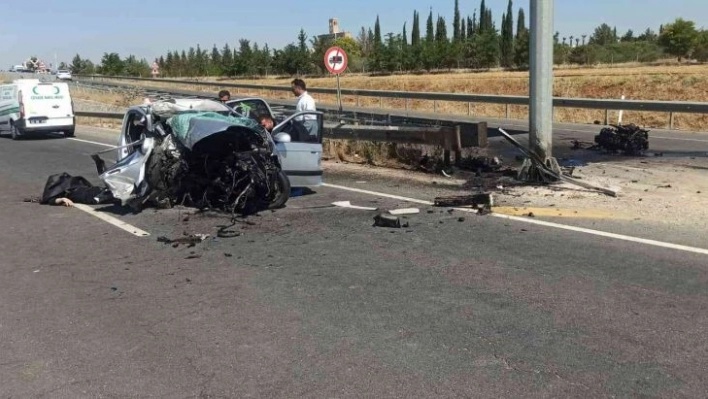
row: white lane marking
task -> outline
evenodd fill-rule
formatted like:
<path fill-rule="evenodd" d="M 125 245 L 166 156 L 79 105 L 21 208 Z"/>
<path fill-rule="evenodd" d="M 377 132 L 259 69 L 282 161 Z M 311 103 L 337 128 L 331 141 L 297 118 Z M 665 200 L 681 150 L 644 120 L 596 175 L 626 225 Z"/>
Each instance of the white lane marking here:
<path fill-rule="evenodd" d="M 708 140 L 695 139 L 679 138 L 673 138 L 657 136 L 650 136 L 650 138 L 656 139 L 673 140 L 680 141 L 684 141 L 703 142 L 708 143 Z"/>
<path fill-rule="evenodd" d="M 708 249 L 700 248 L 647 239 L 619 234 L 590 229 L 533 219 L 514 216 L 491 213 L 490 216 L 504 219 L 550 227 L 589 234 L 603 237 L 616 239 L 682 251 L 708 255 Z M 422 204 L 433 205 L 432 202 L 371 191 L 324 183 L 323 186 L 338 189 L 400 200 L 405 201 Z M 477 213 L 475 209 L 454 208 L 464 211 Z"/>
<path fill-rule="evenodd" d="M 394 199 L 400 200 L 408 202 L 416 203 L 428 205 L 434 205 L 433 202 L 395 195 L 377 192 L 360 189 L 343 186 L 335 185 L 326 183 L 322 183 L 322 186 L 344 190 L 349 191 L 372 195 L 377 196 Z"/>
<path fill-rule="evenodd" d="M 102 220 L 108 223 L 124 230 L 134 235 L 141 237 L 149 236 L 149 233 L 138 228 L 113 217 L 106 214 L 98 211 L 90 206 L 82 204 L 74 204 L 74 207 L 85 212 Z"/>
<path fill-rule="evenodd" d="M 492 213 L 491 216 L 528 223 L 551 227 L 595 235 L 609 238 L 613 238 L 627 241 L 683 251 L 708 255 L 708 249 L 687 246 L 659 241 L 630 236 L 590 229 L 572 226 L 551 222 L 537 220 L 508 215 L 496 214 Z"/>
<path fill-rule="evenodd" d="M 104 143 L 93 141 L 86 140 L 74 138 L 68 138 L 68 140 L 72 140 L 74 141 L 92 144 L 101 146 L 110 147 L 114 147 L 114 145 Z"/>

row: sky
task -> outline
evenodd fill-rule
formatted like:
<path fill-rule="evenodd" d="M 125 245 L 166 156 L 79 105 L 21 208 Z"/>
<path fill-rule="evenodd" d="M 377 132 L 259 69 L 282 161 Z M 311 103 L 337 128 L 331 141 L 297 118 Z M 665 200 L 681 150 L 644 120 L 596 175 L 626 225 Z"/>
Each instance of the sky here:
<path fill-rule="evenodd" d="M 455 0 L 400 0 L 396 1 L 366 0 L 341 1 L 331 0 L 266 0 L 255 2 L 232 0 L 213 0 L 202 2 L 181 0 L 33 0 L 29 1 L 12 1 L 11 5 L 3 7 L 3 17 L 0 26 L 0 69 L 5 69 L 34 55 L 48 63 L 69 62 L 77 53 L 98 63 L 104 52 L 116 52 L 125 57 L 131 54 L 150 61 L 169 50 L 182 50 L 198 44 L 209 51 L 215 43 L 221 49 L 225 43 L 235 46 L 242 37 L 277 49 L 295 41 L 301 27 L 311 37 L 328 32 L 328 18 L 338 18 L 341 29 L 356 35 L 362 26 L 373 27 L 377 14 L 380 18 L 382 33 L 401 32 L 404 22 L 408 21 L 409 33 L 414 9 L 420 11 L 422 30 L 431 7 L 435 17 L 439 14 L 446 18 L 450 35 Z M 677 17 L 693 20 L 699 28 L 708 26 L 708 0 L 555 0 L 554 29 L 564 36 L 591 35 L 595 27 L 603 23 L 616 26 L 620 35 L 630 29 L 638 34 L 650 27 L 657 32 L 660 24 L 670 23 Z M 486 0 L 487 6 L 492 9 L 496 23 L 500 27 L 502 13 L 506 11 L 507 0 Z M 479 6 L 479 0 L 460 0 L 461 15 L 471 15 Z M 529 1 L 516 0 L 513 5 L 515 17 L 519 7 L 523 7 L 529 18 Z"/>

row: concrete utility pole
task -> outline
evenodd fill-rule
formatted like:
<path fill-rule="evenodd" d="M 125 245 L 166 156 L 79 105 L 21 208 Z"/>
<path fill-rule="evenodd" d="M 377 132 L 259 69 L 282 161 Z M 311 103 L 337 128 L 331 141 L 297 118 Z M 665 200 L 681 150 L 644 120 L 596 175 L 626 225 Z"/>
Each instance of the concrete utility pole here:
<path fill-rule="evenodd" d="M 553 39 L 554 9 L 554 0 L 530 0 L 530 81 L 529 138 L 530 150 L 546 163 L 552 156 L 553 99 L 553 56 L 554 44 Z"/>

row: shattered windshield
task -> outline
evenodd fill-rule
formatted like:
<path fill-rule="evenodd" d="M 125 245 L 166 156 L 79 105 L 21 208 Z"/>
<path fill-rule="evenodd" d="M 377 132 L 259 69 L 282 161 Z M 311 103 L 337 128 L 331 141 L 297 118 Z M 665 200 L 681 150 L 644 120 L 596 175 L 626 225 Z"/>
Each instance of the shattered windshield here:
<path fill-rule="evenodd" d="M 195 144 L 201 140 L 213 134 L 226 131 L 235 127 L 249 129 L 258 134 L 265 137 L 263 128 L 252 119 L 240 116 L 230 116 L 215 112 L 196 112 L 192 113 L 183 113 L 173 116 L 166 121 L 171 128 L 175 137 L 188 149 L 192 149 Z"/>

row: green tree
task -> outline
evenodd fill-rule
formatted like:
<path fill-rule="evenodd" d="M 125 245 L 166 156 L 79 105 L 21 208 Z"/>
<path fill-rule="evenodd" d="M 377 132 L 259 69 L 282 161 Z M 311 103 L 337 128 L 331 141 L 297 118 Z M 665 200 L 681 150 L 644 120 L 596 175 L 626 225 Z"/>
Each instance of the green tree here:
<path fill-rule="evenodd" d="M 453 41 L 458 42 L 462 41 L 462 37 L 461 20 L 459 5 L 459 0 L 455 0 L 454 6 L 453 29 Z"/>
<path fill-rule="evenodd" d="M 585 46 L 573 48 L 570 52 L 568 56 L 568 60 L 570 63 L 584 65 L 591 65 L 600 62 L 602 49 L 602 46 L 595 44 L 590 44 Z"/>
<path fill-rule="evenodd" d="M 117 76 L 121 75 L 125 73 L 125 65 L 123 61 L 118 53 L 112 52 L 114 53 L 104 53 L 101 60 L 101 65 L 100 70 L 102 74 L 109 75 Z"/>
<path fill-rule="evenodd" d="M 124 73 L 129 76 L 141 77 L 145 77 L 150 75 L 151 71 L 150 65 L 144 58 L 139 60 L 134 55 L 130 55 L 123 60 L 124 69 Z"/>
<path fill-rule="evenodd" d="M 647 29 L 644 33 L 637 37 L 637 41 L 656 42 L 658 39 L 658 35 L 653 31 L 649 28 L 647 28 Z"/>
<path fill-rule="evenodd" d="M 191 73 L 190 70 L 189 59 L 185 50 L 182 50 L 181 54 L 180 55 L 180 59 L 179 66 L 180 64 L 179 76 L 187 76 Z"/>
<path fill-rule="evenodd" d="M 417 11 L 414 11 L 413 20 L 412 30 L 411 35 L 411 44 L 414 48 L 415 47 L 419 46 L 421 42 L 421 37 L 420 26 L 419 15 Z"/>
<path fill-rule="evenodd" d="M 450 67 L 452 63 L 452 57 L 449 40 L 447 33 L 446 23 L 444 17 L 438 16 L 435 35 L 435 56 L 434 60 L 436 67 Z"/>
<path fill-rule="evenodd" d="M 405 70 L 411 70 L 413 67 L 412 62 L 412 58 L 411 47 L 408 42 L 407 23 L 404 23 L 402 31 L 400 46 L 401 50 L 400 59 L 401 57 L 401 68 Z"/>
<path fill-rule="evenodd" d="M 635 39 L 633 30 L 629 29 L 620 39 L 621 42 L 631 42 L 637 40 Z"/>
<path fill-rule="evenodd" d="M 298 49 L 302 52 L 307 52 L 308 48 L 307 43 L 307 39 L 308 37 L 305 31 L 301 28 L 298 34 Z"/>
<path fill-rule="evenodd" d="M 188 76 L 194 76 L 197 69 L 197 63 L 196 50 L 194 47 L 190 47 L 187 53 L 187 60 L 185 74 Z"/>
<path fill-rule="evenodd" d="M 379 16 L 377 14 L 376 21 L 374 27 L 372 48 L 368 66 L 370 70 L 375 71 L 382 71 L 385 54 L 384 53 L 384 46 L 382 42 L 382 39 Z"/>
<path fill-rule="evenodd" d="M 222 61 L 221 54 L 215 43 L 212 48 L 211 55 L 209 58 L 209 69 L 210 75 L 218 76 L 222 74 Z"/>
<path fill-rule="evenodd" d="M 487 14 L 487 10 L 485 2 L 485 0 L 481 0 L 480 8 L 479 23 L 477 33 L 481 33 L 485 32 L 489 28 L 487 25 L 487 20 L 486 16 Z"/>
<path fill-rule="evenodd" d="M 473 16 L 471 19 L 468 15 L 467 20 L 467 28 L 466 39 L 468 40 L 472 39 L 474 35 L 477 31 L 476 14 L 476 9 Z"/>
<path fill-rule="evenodd" d="M 604 23 L 595 28 L 593 35 L 590 37 L 589 44 L 595 44 L 600 46 L 604 46 L 615 42 L 615 32 L 608 24 Z"/>
<path fill-rule="evenodd" d="M 659 43 L 666 48 L 667 53 L 677 57 L 679 61 L 690 55 L 696 44 L 698 37 L 698 32 L 693 21 L 685 20 L 681 18 L 677 18 L 673 23 L 663 26 L 663 30 L 659 37 Z"/>
<path fill-rule="evenodd" d="M 477 66 L 485 68 L 493 68 L 498 64 L 500 52 L 499 37 L 496 31 L 492 30 L 488 30 L 475 36 L 473 43 Z"/>
<path fill-rule="evenodd" d="M 254 51 L 252 50 L 250 40 L 244 39 L 239 39 L 239 49 L 237 57 L 235 57 L 235 73 L 238 75 L 250 75 L 254 73 Z"/>
<path fill-rule="evenodd" d="M 526 28 L 525 21 L 525 13 L 523 8 L 519 8 L 517 19 L 517 20 L 516 34 L 518 38 L 519 32 L 521 32 L 526 31 L 528 34 L 527 26 Z"/>
<path fill-rule="evenodd" d="M 426 35 L 425 40 L 428 44 L 434 42 L 435 36 L 435 32 L 434 27 L 433 18 L 432 7 L 426 22 Z"/>
<path fill-rule="evenodd" d="M 422 46 L 420 26 L 420 22 L 419 13 L 416 11 L 414 11 L 412 32 L 411 33 L 411 41 L 410 52 L 411 64 L 410 69 L 416 70 L 422 68 Z"/>
<path fill-rule="evenodd" d="M 233 52 L 227 42 L 224 46 L 221 52 L 221 75 L 232 76 L 234 75 L 234 63 Z"/>
<path fill-rule="evenodd" d="M 700 62 L 708 62 L 708 30 L 701 30 L 698 34 L 694 50 L 693 55 L 696 60 Z"/>
<path fill-rule="evenodd" d="M 526 68 L 529 66 L 530 58 L 530 38 L 529 29 L 524 28 L 518 32 L 515 39 L 514 54 L 514 64 L 521 68 Z"/>
<path fill-rule="evenodd" d="M 85 73 L 85 60 L 82 59 L 79 54 L 76 54 L 72 60 L 72 64 L 67 68 L 70 69 L 73 74 L 81 74 Z M 58 68 L 61 69 L 66 69 L 66 65 L 64 68 Z"/>
<path fill-rule="evenodd" d="M 507 10 L 502 19 L 501 44 L 501 65 L 508 68 L 514 65 L 514 47 L 513 16 L 513 9 L 512 0 L 509 0 Z"/>

